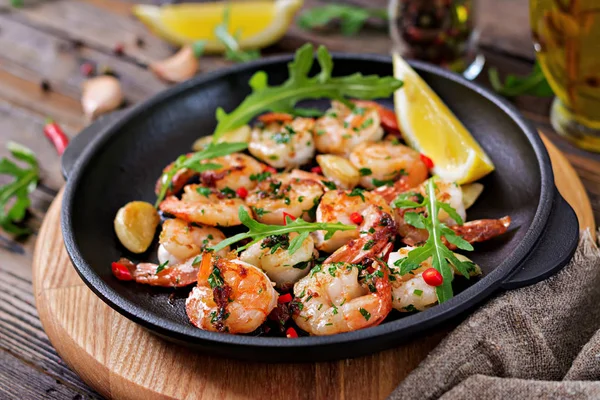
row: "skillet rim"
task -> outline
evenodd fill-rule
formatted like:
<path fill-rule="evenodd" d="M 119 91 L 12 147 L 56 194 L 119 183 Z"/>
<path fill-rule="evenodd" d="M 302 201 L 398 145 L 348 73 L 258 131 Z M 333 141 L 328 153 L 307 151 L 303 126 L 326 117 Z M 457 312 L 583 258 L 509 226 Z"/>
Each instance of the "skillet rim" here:
<path fill-rule="evenodd" d="M 513 120 L 528 140 L 536 156 L 541 175 L 540 197 L 533 220 L 523 238 L 510 255 L 491 272 L 448 301 L 420 313 L 411 315 L 370 328 L 328 336 L 316 336 L 302 337 L 292 340 L 286 338 L 231 335 L 205 331 L 192 326 L 184 326 L 149 312 L 144 308 L 122 297 L 101 279 L 85 260 L 77 246 L 72 227 L 71 211 L 74 206 L 73 201 L 81 179 L 96 153 L 129 121 L 150 107 L 156 106 L 174 96 L 182 94 L 204 84 L 249 70 L 273 64 L 282 64 L 293 60 L 293 54 L 272 56 L 204 74 L 167 89 L 134 106 L 87 146 L 75 163 L 66 183 L 61 211 L 61 225 L 65 246 L 77 273 L 91 290 L 112 308 L 132 321 L 164 336 L 191 344 L 207 344 L 241 346 L 248 348 L 317 348 L 389 338 L 423 330 L 439 324 L 476 305 L 495 290 L 516 271 L 521 262 L 533 251 L 546 226 L 553 205 L 554 179 L 549 155 L 538 133 L 520 114 L 515 107 L 489 90 L 454 73 L 424 62 L 414 61 L 409 62 L 415 69 L 436 75 L 464 86 L 492 102 Z M 332 52 L 332 59 L 349 62 L 374 62 L 388 65 L 392 63 L 391 56 L 374 54 L 338 53 Z M 215 347 L 214 352 L 222 353 L 222 347 Z"/>

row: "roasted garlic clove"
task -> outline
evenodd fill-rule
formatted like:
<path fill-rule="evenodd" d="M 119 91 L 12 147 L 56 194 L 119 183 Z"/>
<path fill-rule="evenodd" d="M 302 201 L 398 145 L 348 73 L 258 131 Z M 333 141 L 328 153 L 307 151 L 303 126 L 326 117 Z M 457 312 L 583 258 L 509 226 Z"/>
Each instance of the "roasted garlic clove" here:
<path fill-rule="evenodd" d="M 133 253 L 142 253 L 146 251 L 153 241 L 157 227 L 160 221 L 159 214 L 152 204 L 141 201 L 132 201 L 119 209 L 114 220 L 114 229 L 121 244 Z"/>
<path fill-rule="evenodd" d="M 352 189 L 360 183 L 360 174 L 356 167 L 346 159 L 336 155 L 327 154 L 323 155 L 317 155 L 316 160 L 321 168 L 324 176 L 335 183 L 338 187 L 345 189 Z"/>

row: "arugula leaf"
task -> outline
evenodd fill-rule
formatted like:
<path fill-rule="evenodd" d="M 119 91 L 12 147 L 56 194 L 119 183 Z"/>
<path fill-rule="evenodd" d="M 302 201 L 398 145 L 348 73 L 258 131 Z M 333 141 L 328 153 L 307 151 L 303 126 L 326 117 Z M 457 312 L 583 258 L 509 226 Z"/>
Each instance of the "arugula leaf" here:
<path fill-rule="evenodd" d="M 238 211 L 240 220 L 250 231 L 237 234 L 222 241 L 215 246 L 209 249 L 216 252 L 230 245 L 245 239 L 253 239 L 243 246 L 238 248 L 238 252 L 269 236 L 287 234 L 293 232 L 297 232 L 298 236 L 291 240 L 289 244 L 288 250 L 290 254 L 294 254 L 300 247 L 303 241 L 307 238 L 309 233 L 316 231 L 323 230 L 327 232 L 325 239 L 329 239 L 337 231 L 344 231 L 357 229 L 356 225 L 345 225 L 341 223 L 315 223 L 307 222 L 300 218 L 292 221 L 287 218 L 287 225 L 271 225 L 263 224 L 253 219 L 241 205 Z"/>
<path fill-rule="evenodd" d="M 28 229 L 17 226 L 16 224 L 22 221 L 26 215 L 26 211 L 30 204 L 29 195 L 36 189 L 39 179 L 39 167 L 34 153 L 29 149 L 19 144 L 12 142 L 8 142 L 7 147 L 13 157 L 18 160 L 28 164 L 28 168 L 24 168 L 19 166 L 7 158 L 0 159 L 0 174 L 14 177 L 14 180 L 10 183 L 0 187 L 0 225 L 5 231 L 18 236 L 30 233 Z"/>
<path fill-rule="evenodd" d="M 523 77 L 512 75 L 508 75 L 504 83 L 501 82 L 497 69 L 493 68 L 489 69 L 489 76 L 490 82 L 495 91 L 504 96 L 511 97 L 522 95 L 528 95 L 540 97 L 549 97 L 554 95 L 553 91 L 545 77 L 540 65 L 537 60 L 530 75 Z"/>
<path fill-rule="evenodd" d="M 218 157 L 244 150 L 248 147 L 248 143 L 230 143 L 224 142 L 222 143 L 212 143 L 206 148 L 189 156 L 183 155 L 179 156 L 170 170 L 164 173 L 161 178 L 162 186 L 159 194 L 155 203 L 155 207 L 158 208 L 159 204 L 163 200 L 175 174 L 182 169 L 191 169 L 199 173 L 209 170 L 221 169 L 221 165 L 212 163 L 201 164 L 201 161 Z"/>
<path fill-rule="evenodd" d="M 245 51 L 241 50 L 238 41 L 240 34 L 239 30 L 235 35 L 229 33 L 230 8 L 228 3 L 224 10 L 222 23 L 215 27 L 214 33 L 217 39 L 224 45 L 226 50 L 225 57 L 229 60 L 236 62 L 245 62 L 260 58 L 260 52 L 257 50 L 251 50 Z"/>
<path fill-rule="evenodd" d="M 223 134 L 246 124 L 257 115 L 269 111 L 293 114 L 296 103 L 301 100 L 327 98 L 340 101 L 355 107 L 346 98 L 350 97 L 360 99 L 371 99 L 387 97 L 402 86 L 402 82 L 390 76 L 386 77 L 381 77 L 374 75 L 364 76 L 360 73 L 339 77 L 332 77 L 333 62 L 330 54 L 324 46 L 320 46 L 317 51 L 317 59 L 321 68 L 321 72 L 310 78 L 308 75 L 314 63 L 313 48 L 312 44 L 306 44 L 297 51 L 294 60 L 288 64 L 289 78 L 280 86 L 269 86 L 267 74 L 263 71 L 259 71 L 252 76 L 249 83 L 253 91 L 238 107 L 228 114 L 221 108 L 217 108 L 216 117 L 218 123 L 213 136 L 213 142 L 216 143 Z"/>
<path fill-rule="evenodd" d="M 440 210 L 444 210 L 459 224 L 463 223 L 462 219 L 451 206 L 436 199 L 435 192 L 436 186 L 432 178 L 426 184 L 426 194 L 422 203 L 417 203 L 404 199 L 397 199 L 394 204 L 407 208 L 415 208 L 426 207 L 426 216 L 420 213 L 412 212 L 406 212 L 404 218 L 407 223 L 419 229 L 426 229 L 430 235 L 424 245 L 411 250 L 405 258 L 397 261 L 394 265 L 400 268 L 400 274 L 404 275 L 415 269 L 419 268 L 420 264 L 431 257 L 433 267 L 440 272 L 443 278 L 443 284 L 435 288 L 439 303 L 445 302 L 453 296 L 452 283 L 453 275 L 450 264 L 454 266 L 460 273 L 468 279 L 470 267 L 467 262 L 459 260 L 453 252 L 447 248 L 442 239 L 442 237 L 462 250 L 473 251 L 473 246 L 459 236 L 439 220 L 438 215 Z"/>
<path fill-rule="evenodd" d="M 357 6 L 341 4 L 330 4 L 324 6 L 314 7 L 304 11 L 298 18 L 298 24 L 302 29 L 309 30 L 322 28 L 334 21 L 338 21 L 342 34 L 346 36 L 352 36 L 358 33 L 363 27 L 369 18 L 379 19 L 385 22 L 388 18 L 387 9 L 369 9 Z"/>

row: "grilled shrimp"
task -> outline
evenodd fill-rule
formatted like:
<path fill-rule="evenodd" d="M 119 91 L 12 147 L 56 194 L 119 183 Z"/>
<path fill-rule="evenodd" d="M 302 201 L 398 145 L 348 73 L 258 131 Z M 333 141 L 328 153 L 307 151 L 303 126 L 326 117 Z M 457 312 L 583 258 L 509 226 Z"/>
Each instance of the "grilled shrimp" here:
<path fill-rule="evenodd" d="M 119 262 L 133 271 L 132 275 L 137 283 L 167 287 L 181 287 L 195 283 L 197 278 L 199 262 L 198 255 L 207 247 L 213 246 L 225 239 L 224 234 L 218 229 L 211 227 L 198 227 L 190 225 L 184 221 L 176 219 L 165 220 L 159 239 L 158 259 L 161 266 L 153 263 L 142 263 L 135 265 L 124 258 Z M 219 254 L 226 254 L 229 250 L 229 246 L 219 252 Z"/>
<path fill-rule="evenodd" d="M 414 247 L 404 247 L 395 252 L 390 253 L 388 263 L 391 277 L 390 281 L 392 289 L 392 300 L 393 308 L 402 312 L 421 311 L 437 303 L 436 288 L 427 284 L 422 277 L 422 273 L 426 270 L 432 267 L 431 258 L 424 261 L 420 264 L 420 267 L 405 275 L 400 275 L 399 269 L 394 265 L 407 256 Z M 459 260 L 467 262 L 473 266 L 470 272 L 470 276 L 481 275 L 481 269 L 466 257 L 455 253 L 455 255 Z M 461 273 L 452 266 L 452 274 L 459 274 Z"/>
<path fill-rule="evenodd" d="M 169 265 L 175 265 L 200 254 L 205 249 L 214 246 L 226 238 L 224 234 L 217 228 L 206 226 L 195 226 L 179 219 L 168 219 L 163 224 L 161 233 L 159 239 L 160 245 L 158 251 L 158 255 L 159 263 L 169 262 Z M 229 247 L 224 248 L 216 255 L 225 256 L 229 252 Z"/>
<path fill-rule="evenodd" d="M 314 156 L 315 150 L 315 146 L 312 134 L 315 123 L 313 119 L 309 118 L 295 118 L 290 120 L 286 118 L 279 119 L 256 127 L 252 130 L 251 137 L 248 149 L 253 156 L 276 168 L 286 168 L 295 167 L 308 163 Z M 285 116 L 292 118 L 286 114 L 281 114 Z"/>
<path fill-rule="evenodd" d="M 270 312 L 276 307 L 278 295 L 266 274 L 257 267 L 237 259 L 229 259 L 215 256 L 210 253 L 204 253 L 198 275 L 198 284 L 191 292 L 186 302 L 186 312 L 192 324 L 201 329 L 235 334 L 252 332 L 265 322 Z"/>
<path fill-rule="evenodd" d="M 483 242 L 505 233 L 510 225 L 511 219 L 508 215 L 499 219 L 489 219 L 477 220 L 466 222 L 462 225 L 458 225 L 444 210 L 440 209 L 438 216 L 439 220 L 444 223 L 458 235 L 470 243 Z M 404 219 L 404 215 L 407 211 L 414 212 L 424 212 L 425 208 L 419 209 L 403 209 L 395 208 L 394 215 L 398 228 L 398 233 L 402 238 L 402 242 L 410 246 L 414 246 L 424 242 L 428 239 L 428 234 L 427 230 L 417 228 L 407 223 Z M 456 210 L 463 220 L 467 219 L 462 197 L 462 191 L 459 186 L 454 183 L 443 182 L 438 180 L 436 183 L 437 188 L 436 193 L 437 200 L 447 203 Z M 406 197 L 418 201 L 425 193 L 424 184 L 418 188 L 405 192 Z M 451 249 L 457 249 L 453 244 L 446 243 L 447 247 Z"/>
<path fill-rule="evenodd" d="M 408 187 L 417 186 L 426 180 L 429 172 L 427 167 L 420 158 L 420 154 L 416 151 L 406 146 L 390 141 L 375 142 L 377 143 L 368 142 L 362 143 L 356 146 L 349 155 L 350 162 L 363 173 L 360 182 L 363 187 L 370 189 L 395 182 L 402 176 Z"/>
<path fill-rule="evenodd" d="M 266 169 L 266 165 L 261 163 L 250 156 L 240 153 L 234 153 L 229 155 L 201 161 L 202 164 L 217 164 L 222 166 L 219 169 L 206 171 L 199 173 L 195 171 L 187 169 L 183 169 L 177 172 L 172 181 L 171 186 L 167 192 L 167 195 L 178 193 L 192 178 L 198 176 L 203 186 L 219 189 L 220 190 L 228 188 L 234 190 L 243 187 L 249 190 L 256 186 L 256 182 L 250 177 L 262 172 Z M 155 190 L 158 195 L 164 182 L 165 175 L 162 175 L 157 182 Z M 172 163 L 163 170 L 167 173 L 172 167 Z M 194 153 L 189 153 L 188 157 L 192 155 Z"/>
<path fill-rule="evenodd" d="M 332 106 L 323 117 L 317 119 L 314 130 L 315 134 L 314 138 L 316 147 L 319 152 L 337 154 L 343 155 L 348 153 L 361 143 L 366 142 L 374 142 L 380 140 L 383 136 L 384 132 L 380 125 L 380 118 L 377 107 L 357 107 L 351 111 L 347 106 L 340 102 L 332 101 Z"/>
<path fill-rule="evenodd" d="M 391 250 L 395 231 L 393 220 L 388 214 L 381 212 L 379 221 L 384 228 L 372 235 L 365 236 L 351 241 L 333 254 L 321 265 L 315 267 L 309 274 L 294 285 L 294 294 L 298 303 L 293 318 L 298 326 L 312 335 L 328 335 L 357 330 L 377 325 L 383 321 L 392 309 L 391 292 L 387 265 L 379 258 Z"/>
<path fill-rule="evenodd" d="M 381 211 L 393 216 L 390 206 L 386 201 L 378 195 L 374 193 L 355 188 L 353 191 L 333 190 L 326 192 L 323 196 L 316 212 L 316 216 L 317 222 L 340 222 L 344 224 L 358 224 L 358 230 L 341 231 L 335 232 L 331 238 L 325 240 L 325 233 L 321 231 L 314 232 L 313 235 L 315 239 L 316 245 L 319 250 L 331 253 L 347 243 L 350 240 L 358 238 L 362 234 L 368 233 L 369 230 L 379 228 L 373 225 L 373 217 L 377 217 Z"/>
<path fill-rule="evenodd" d="M 307 220 L 314 218 L 314 210 L 324 192 L 323 188 L 321 184 L 311 179 L 305 179 L 293 178 L 288 174 L 280 174 L 260 182 L 257 188 L 246 197 L 246 202 L 253 210 L 257 220 L 262 223 L 280 225 L 284 225 L 284 218 L 283 214 L 286 213 L 295 218 L 301 217 Z"/>
<path fill-rule="evenodd" d="M 249 214 L 251 212 L 242 199 L 236 197 L 234 190 L 221 190 L 211 189 L 198 185 L 185 185 L 183 197 L 179 200 L 174 196 L 167 197 L 159 206 L 160 210 L 185 221 L 212 226 L 233 226 L 242 224 L 238 216 L 238 210 L 240 206 L 244 207 Z"/>
<path fill-rule="evenodd" d="M 285 235 L 270 236 L 251 246 L 241 254 L 240 259 L 263 270 L 271 280 L 275 282 L 277 289 L 288 290 L 301 278 L 307 275 L 318 256 L 318 251 L 315 249 L 312 237 L 308 236 L 294 254 L 290 254 L 288 250 L 290 240 L 297 236 L 297 233 L 292 233 Z"/>

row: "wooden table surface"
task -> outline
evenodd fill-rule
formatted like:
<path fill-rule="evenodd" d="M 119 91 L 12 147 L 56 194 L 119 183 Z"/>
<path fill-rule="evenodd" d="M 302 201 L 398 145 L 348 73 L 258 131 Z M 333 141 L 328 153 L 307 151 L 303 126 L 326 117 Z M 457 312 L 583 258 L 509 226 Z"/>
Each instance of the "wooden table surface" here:
<path fill-rule="evenodd" d="M 25 0 L 25 8 L 10 8 L 10 0 L 0 0 L 0 134 L 0 157 L 7 154 L 5 143 L 10 140 L 22 143 L 35 151 L 41 164 L 42 181 L 33 196 L 33 203 L 27 224 L 35 233 L 28 238 L 19 242 L 0 230 L 0 398 L 38 399 L 45 398 L 95 398 L 100 397 L 62 363 L 41 327 L 34 304 L 31 279 L 31 259 L 37 231 L 52 199 L 64 183 L 59 170 L 59 160 L 52 146 L 45 140 L 42 131 L 46 117 L 50 116 L 60 123 L 69 136 L 74 136 L 85 124 L 79 102 L 80 86 L 84 79 L 79 72 L 80 64 L 89 61 L 101 66 L 108 66 L 119 75 L 129 103 L 136 103 L 165 88 L 145 67 L 148 62 L 166 57 L 174 52 L 172 48 L 148 32 L 130 13 L 131 0 Z M 496 66 L 502 73 L 527 73 L 531 68 L 534 58 L 529 31 L 527 0 L 478 0 L 478 22 L 482 30 L 481 42 L 488 66 Z M 590 196 L 596 222 L 600 222 L 600 156 L 577 149 L 558 136 L 550 125 L 548 117 L 550 99 L 523 97 L 514 100 L 522 113 L 564 152 L 577 171 Z M 281 42 L 266 50 L 264 54 L 290 52 L 306 41 L 325 44 L 332 50 L 343 51 L 388 53 L 390 44 L 385 31 L 370 30 L 352 38 L 303 32 L 294 25 Z M 205 72 L 227 66 L 228 62 L 216 57 L 204 57 L 200 72 Z M 386 6 L 385 0 L 354 0 L 355 3 Z M 117 43 L 124 43 L 125 56 L 116 56 L 113 50 Z M 45 93 L 40 88 L 40 81 L 49 81 L 52 91 Z M 478 81 L 488 86 L 487 74 L 482 74 Z M 315 0 L 305 0 L 306 6 L 320 4 Z"/>

